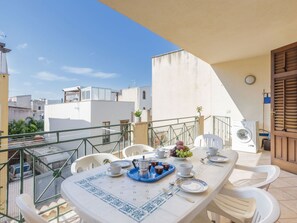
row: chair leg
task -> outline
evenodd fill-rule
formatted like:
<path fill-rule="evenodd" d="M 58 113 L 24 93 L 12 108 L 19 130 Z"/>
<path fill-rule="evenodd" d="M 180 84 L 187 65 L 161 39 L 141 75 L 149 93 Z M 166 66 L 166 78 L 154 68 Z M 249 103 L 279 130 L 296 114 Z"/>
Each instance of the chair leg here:
<path fill-rule="evenodd" d="M 217 213 L 210 212 L 210 214 L 211 218 L 210 216 L 211 222 L 216 223 L 220 223 L 220 215 L 216 214 Z"/>

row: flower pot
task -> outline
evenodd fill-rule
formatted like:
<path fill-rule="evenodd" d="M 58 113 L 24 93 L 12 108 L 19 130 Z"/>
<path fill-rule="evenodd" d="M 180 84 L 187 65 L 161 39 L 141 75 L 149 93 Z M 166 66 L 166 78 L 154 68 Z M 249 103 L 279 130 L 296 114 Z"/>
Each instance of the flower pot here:
<path fill-rule="evenodd" d="M 141 117 L 135 117 L 135 118 L 134 122 L 137 123 L 141 122 Z"/>

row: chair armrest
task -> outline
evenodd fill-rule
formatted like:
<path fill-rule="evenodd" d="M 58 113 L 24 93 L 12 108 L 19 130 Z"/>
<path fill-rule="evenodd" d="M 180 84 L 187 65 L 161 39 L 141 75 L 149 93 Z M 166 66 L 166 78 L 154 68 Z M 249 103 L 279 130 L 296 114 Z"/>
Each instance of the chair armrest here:
<path fill-rule="evenodd" d="M 267 187 L 279 177 L 280 173 L 280 169 L 278 166 L 272 165 L 262 165 L 253 167 L 236 164 L 235 169 L 236 169 L 253 172 L 258 173 L 267 173 L 267 177 L 266 177 L 265 181 L 260 182 L 250 186 L 259 188 L 263 188 L 262 189 Z"/>

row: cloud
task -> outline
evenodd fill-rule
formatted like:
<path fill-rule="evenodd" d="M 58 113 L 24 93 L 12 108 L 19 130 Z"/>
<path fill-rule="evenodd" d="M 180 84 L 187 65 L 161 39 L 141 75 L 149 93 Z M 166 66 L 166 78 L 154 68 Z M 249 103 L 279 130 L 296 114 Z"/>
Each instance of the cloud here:
<path fill-rule="evenodd" d="M 90 77 L 105 79 L 110 78 L 114 78 L 118 76 L 118 74 L 114 73 L 109 73 L 96 71 L 91 68 L 81 67 L 77 67 L 63 66 L 61 69 L 66 72 L 75 74 L 82 75 Z"/>
<path fill-rule="evenodd" d="M 63 66 L 62 69 L 63 71 L 76 74 L 89 74 L 93 72 L 93 69 L 90 68 L 76 67 Z"/>
<path fill-rule="evenodd" d="M 20 72 L 10 67 L 8 67 L 8 73 L 11 74 L 15 75 L 20 73 Z"/>
<path fill-rule="evenodd" d="M 24 82 L 23 85 L 26 86 L 32 86 L 32 83 L 30 82 Z"/>
<path fill-rule="evenodd" d="M 28 44 L 26 43 L 22 43 L 24 44 L 20 44 L 15 48 L 20 49 L 24 49 L 28 47 Z"/>
<path fill-rule="evenodd" d="M 50 64 L 51 62 L 51 61 L 44 57 L 41 56 L 37 58 L 38 60 L 39 61 L 45 64 Z"/>
<path fill-rule="evenodd" d="M 46 71 L 42 71 L 42 72 L 37 73 L 34 77 L 41 80 L 50 81 L 75 81 L 76 79 L 64 77 L 65 76 L 60 76 Z"/>

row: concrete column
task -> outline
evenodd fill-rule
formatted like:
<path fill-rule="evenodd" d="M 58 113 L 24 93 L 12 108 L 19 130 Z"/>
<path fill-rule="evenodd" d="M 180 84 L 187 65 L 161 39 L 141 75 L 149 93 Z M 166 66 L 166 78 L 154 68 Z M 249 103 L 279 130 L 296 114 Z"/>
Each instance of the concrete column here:
<path fill-rule="evenodd" d="M 4 134 L 4 136 L 8 135 L 8 81 L 9 77 L 8 73 L 6 57 L 6 53 L 10 52 L 10 49 L 5 48 L 5 44 L 4 43 L 0 43 L 0 130 L 3 137 Z M 1 169 L 0 174 L 0 212 L 5 213 L 7 208 L 6 206 L 7 190 L 7 183 L 8 178 L 7 173 L 7 165 L 6 165 Z M 0 150 L 7 149 L 8 149 L 8 140 L 6 139 L 0 139 Z M 6 152 L 1 152 L 0 155 L 0 163 L 6 163 L 8 159 L 8 153 Z"/>
<path fill-rule="evenodd" d="M 148 123 L 146 122 L 142 122 L 140 123 L 136 123 L 134 124 L 134 128 L 133 133 L 134 131 L 133 143 L 136 144 L 143 144 L 148 145 Z"/>
<path fill-rule="evenodd" d="M 197 136 L 200 135 L 204 134 L 204 116 L 200 116 L 197 120 L 197 128 L 198 132 L 197 130 Z"/>
<path fill-rule="evenodd" d="M 2 132 L 2 136 L 4 135 L 8 135 L 8 75 L 6 74 L 0 74 L 0 125 L 0 129 Z M 5 213 L 6 209 L 6 198 L 7 192 L 6 188 L 7 182 L 7 166 L 5 166 L 0 172 L 0 212 L 1 212 Z M 0 163 L 4 163 L 7 162 L 8 158 L 8 153 L 6 152 L 1 152 L 0 155 Z M 3 138 L 0 142 L 0 150 L 3 149 L 7 149 L 8 147 L 8 140 Z"/>

